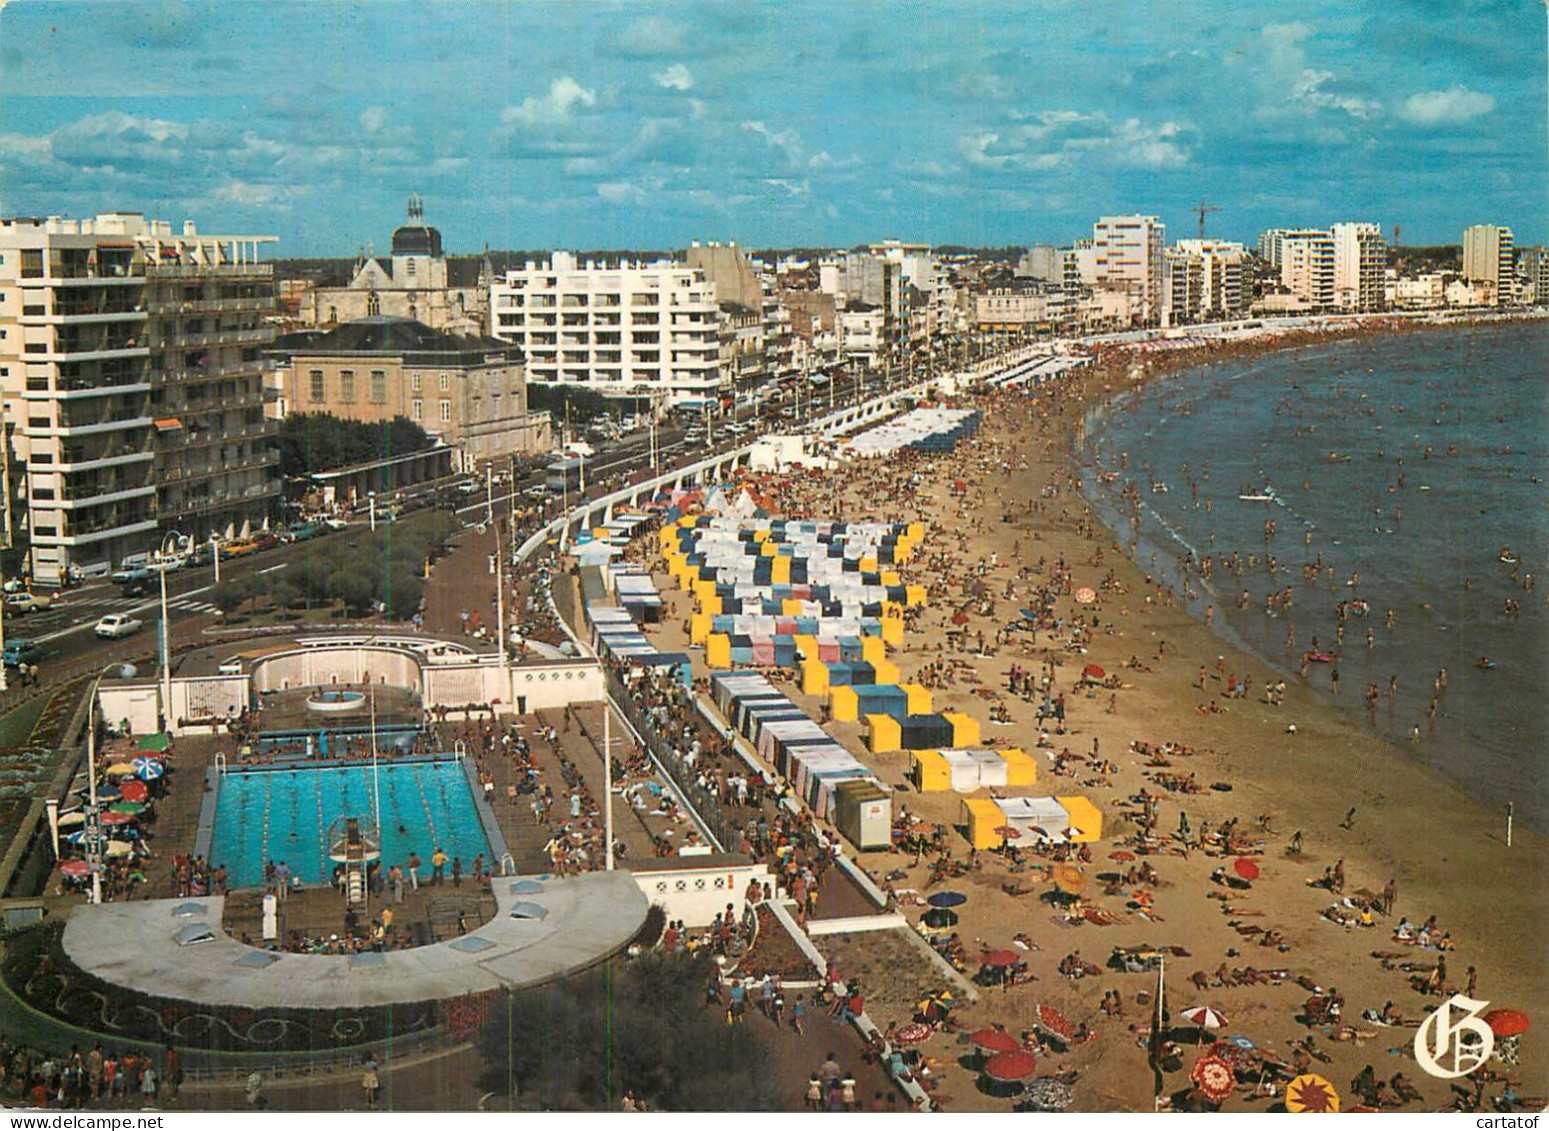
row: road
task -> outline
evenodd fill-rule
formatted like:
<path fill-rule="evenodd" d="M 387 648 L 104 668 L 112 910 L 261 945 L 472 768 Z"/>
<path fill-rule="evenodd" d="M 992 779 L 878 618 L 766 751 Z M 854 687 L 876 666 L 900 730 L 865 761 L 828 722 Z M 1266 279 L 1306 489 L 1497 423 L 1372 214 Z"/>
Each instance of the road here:
<path fill-rule="evenodd" d="M 102 582 L 61 592 L 49 609 L 22 614 L 4 613 L 4 638 L 33 640 L 43 645 L 42 676 L 47 682 L 122 658 L 153 654 L 157 646 L 155 626 L 160 616 L 159 582 L 141 596 L 127 597 L 116 583 Z M 174 649 L 194 624 L 218 612 L 209 595 L 214 583 L 213 566 L 186 566 L 167 574 L 168 609 Z M 603 494 L 611 481 L 650 471 L 650 434 L 642 429 L 608 445 L 586 468 L 588 496 Z M 723 418 L 710 432 L 715 441 L 685 438 L 692 422 L 671 421 L 657 430 L 659 466 L 663 469 L 746 443 L 752 434 L 725 436 Z M 556 513 L 560 500 L 543 492 L 543 470 L 539 468 L 496 488 L 494 511 L 497 518 L 508 518 L 513 508 L 545 500 L 545 519 Z M 295 546 L 283 544 L 221 563 L 222 579 L 283 569 Z M 99 640 L 91 628 L 108 613 L 128 613 L 146 622 L 143 632 L 120 640 Z M 392 501 L 406 513 L 446 499 L 445 484 L 406 489 L 393 494 Z M 466 527 L 486 522 L 490 508 L 485 492 L 473 492 L 453 506 Z M 835 378 L 834 403 L 842 407 L 876 391 L 860 392 L 861 380 L 843 374 Z M 828 386 L 814 386 L 812 400 L 802 397 L 802 418 L 828 411 Z M 731 415 L 736 421 L 761 427 L 756 406 L 743 406 Z M 369 522 L 364 506 L 351 518 L 352 530 Z M 318 539 L 351 538 L 350 529 L 319 535 Z M 775 428 L 795 428 L 795 421 L 772 421 Z"/>

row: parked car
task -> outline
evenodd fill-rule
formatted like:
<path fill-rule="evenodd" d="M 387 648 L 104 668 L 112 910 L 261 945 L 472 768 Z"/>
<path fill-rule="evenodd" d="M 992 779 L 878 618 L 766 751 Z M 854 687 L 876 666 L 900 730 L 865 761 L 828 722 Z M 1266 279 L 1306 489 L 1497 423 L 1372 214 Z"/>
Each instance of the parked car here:
<path fill-rule="evenodd" d="M 297 523 L 287 528 L 280 536 L 282 542 L 299 542 L 308 540 L 326 532 L 327 528 L 319 524 L 307 523 Z"/>
<path fill-rule="evenodd" d="M 143 628 L 143 621 L 128 614 L 114 613 L 102 617 L 94 627 L 95 634 L 101 638 L 114 639 L 130 635 Z"/>
<path fill-rule="evenodd" d="M 260 549 L 260 545 L 253 539 L 230 539 L 219 544 L 219 552 L 222 558 L 230 558 L 242 556 L 256 552 Z"/>
<path fill-rule="evenodd" d="M 348 519 L 334 516 L 323 519 L 323 524 L 331 529 L 336 531 L 346 529 L 349 525 Z"/>
<path fill-rule="evenodd" d="M 52 604 L 52 598 L 46 595 L 36 594 L 29 592 L 22 592 L 6 597 L 5 604 L 8 611 L 18 615 L 34 611 L 47 609 Z"/>
<path fill-rule="evenodd" d="M 153 556 L 146 564 L 145 569 L 152 572 L 170 572 L 182 568 L 186 560 L 184 556 L 179 554 L 175 554 L 165 557 Z"/>
<path fill-rule="evenodd" d="M 25 639 L 14 639 L 6 642 L 3 654 L 3 664 L 9 668 L 15 668 L 20 664 L 31 664 L 39 662 L 43 656 L 45 650 L 38 643 Z"/>
<path fill-rule="evenodd" d="M 154 575 L 149 568 L 143 565 L 122 566 L 111 574 L 110 580 L 118 584 L 125 584 L 150 579 Z"/>

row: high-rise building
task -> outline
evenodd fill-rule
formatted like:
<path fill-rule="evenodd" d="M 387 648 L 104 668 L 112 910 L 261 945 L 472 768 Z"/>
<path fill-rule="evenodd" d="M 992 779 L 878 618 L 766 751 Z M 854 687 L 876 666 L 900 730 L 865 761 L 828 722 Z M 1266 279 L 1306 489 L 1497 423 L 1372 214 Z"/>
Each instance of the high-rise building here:
<path fill-rule="evenodd" d="M 1331 228 L 1334 251 L 1334 304 L 1342 309 L 1361 311 L 1379 310 L 1384 304 L 1387 248 L 1380 226 L 1372 223 L 1338 223 Z"/>
<path fill-rule="evenodd" d="M 258 262 L 258 248 L 275 236 L 205 236 L 187 221 L 180 232 L 138 213 L 118 212 L 80 220 L 0 219 L 0 381 L 13 461 L 22 465 L 25 497 L 14 537 L 26 543 L 27 564 L 36 583 L 60 585 L 74 566 L 116 561 L 125 554 L 157 549 L 164 534 L 176 532 L 194 540 L 247 534 L 269 522 L 281 494 L 272 424 L 265 419 L 261 350 L 273 339 L 274 283 L 271 264 Z"/>
<path fill-rule="evenodd" d="M 1169 321 L 1176 323 L 1234 316 L 1246 308 L 1248 296 L 1245 280 L 1245 250 L 1242 244 L 1214 239 L 1189 239 L 1180 241 L 1166 252 L 1166 303 Z"/>
<path fill-rule="evenodd" d="M 726 381 L 718 360 L 719 310 L 714 289 L 700 271 L 672 262 L 580 265 L 572 253 L 556 250 L 550 260 L 510 271 L 490 289 L 494 336 L 520 346 L 526 357 L 529 383 L 579 384 L 608 396 L 661 396 L 668 405 L 716 398 Z"/>
<path fill-rule="evenodd" d="M 1128 293 L 1131 311 L 1137 310 L 1142 321 L 1155 324 L 1160 318 L 1163 304 L 1165 227 L 1156 216 L 1120 215 L 1102 217 L 1094 224 L 1093 244 L 1098 287 Z"/>
<path fill-rule="evenodd" d="M 1530 301 L 1539 305 L 1549 304 L 1549 247 L 1528 247 L 1519 249 L 1518 274 L 1526 283 L 1530 293 Z"/>
<path fill-rule="evenodd" d="M 1270 261 L 1278 264 L 1281 284 L 1313 309 L 1331 309 L 1335 300 L 1335 252 L 1333 235 L 1327 230 L 1300 229 L 1277 231 L 1272 244 L 1273 257 Z"/>
<path fill-rule="evenodd" d="M 1017 278 L 1025 278 L 1050 284 L 1058 284 L 1062 282 L 1062 258 L 1059 249 L 1049 245 L 1035 244 L 1021 257 L 1014 271 Z"/>
<path fill-rule="evenodd" d="M 1487 224 L 1470 226 L 1464 230 L 1462 274 L 1467 281 L 1492 284 L 1496 303 L 1510 302 L 1513 297 L 1513 274 L 1514 268 L 1513 233 L 1510 228 Z"/>

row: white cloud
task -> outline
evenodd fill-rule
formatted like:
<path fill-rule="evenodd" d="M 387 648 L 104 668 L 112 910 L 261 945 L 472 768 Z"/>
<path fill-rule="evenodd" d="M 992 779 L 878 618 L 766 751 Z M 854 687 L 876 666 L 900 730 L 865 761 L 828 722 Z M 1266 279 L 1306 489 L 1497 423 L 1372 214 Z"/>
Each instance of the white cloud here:
<path fill-rule="evenodd" d="M 615 204 L 645 204 L 648 198 L 646 193 L 638 186 L 630 182 L 608 182 L 597 185 L 596 189 L 597 195 L 605 201 Z"/>
<path fill-rule="evenodd" d="M 784 152 L 792 164 L 799 164 L 802 160 L 803 149 L 800 135 L 793 129 L 778 131 L 771 130 L 763 121 L 745 121 L 740 124 L 743 130 L 761 136 L 770 147 L 779 149 Z"/>
<path fill-rule="evenodd" d="M 359 119 L 362 129 L 369 135 L 376 134 L 380 132 L 386 124 L 387 112 L 385 108 L 380 106 L 372 106 L 361 112 Z"/>
<path fill-rule="evenodd" d="M 959 139 L 959 151 L 970 165 L 991 170 L 1046 171 L 1086 160 L 1101 160 L 1113 165 L 1152 168 L 1178 167 L 1189 161 L 1197 131 L 1191 125 L 1170 120 L 1150 125 L 1132 117 L 1113 124 L 1105 114 L 1053 110 L 1017 115 L 1024 120 L 1003 129 L 987 129 L 964 134 Z"/>
<path fill-rule="evenodd" d="M 790 196 L 803 196 L 810 194 L 810 182 L 804 179 L 799 182 L 780 178 L 767 178 L 762 181 L 768 186 L 784 189 Z"/>
<path fill-rule="evenodd" d="M 517 106 L 508 106 L 501 111 L 500 120 L 504 125 L 534 128 L 551 127 L 569 121 L 576 107 L 589 108 L 596 105 L 597 97 L 594 91 L 582 86 L 569 75 L 556 77 L 551 83 L 548 92 L 545 96 L 530 96 Z"/>
<path fill-rule="evenodd" d="M 1298 22 L 1265 25 L 1260 34 L 1267 46 L 1267 59 L 1260 73 L 1261 86 L 1272 105 L 1260 109 L 1274 114 L 1290 107 L 1337 110 L 1357 119 L 1368 119 L 1381 111 L 1382 103 L 1339 89 L 1339 79 L 1334 72 L 1309 66 L 1306 53 L 1301 44 L 1312 36 L 1312 30 L 1306 23 Z"/>
<path fill-rule="evenodd" d="M 1458 124 L 1491 112 L 1496 105 L 1492 95 L 1470 90 L 1458 84 L 1445 90 L 1421 92 L 1411 96 L 1399 105 L 1397 112 L 1400 117 L 1415 124 L 1426 125 Z"/>
<path fill-rule="evenodd" d="M 674 63 L 662 71 L 652 75 L 653 82 L 664 88 L 682 91 L 690 90 L 694 85 L 695 80 L 687 67 L 681 63 Z"/>

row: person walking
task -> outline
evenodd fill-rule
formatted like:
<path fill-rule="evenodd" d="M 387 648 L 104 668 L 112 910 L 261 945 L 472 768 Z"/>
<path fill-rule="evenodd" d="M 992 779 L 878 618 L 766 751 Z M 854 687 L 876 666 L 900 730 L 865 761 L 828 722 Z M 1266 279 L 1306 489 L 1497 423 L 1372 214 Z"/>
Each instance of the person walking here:
<path fill-rule="evenodd" d="M 374 1059 L 368 1057 L 364 1069 L 362 1079 L 362 1086 L 365 1096 L 367 1111 L 376 1111 L 378 1097 L 381 1086 L 377 1063 Z"/>
<path fill-rule="evenodd" d="M 432 872 L 431 885 L 440 887 L 444 882 L 445 869 L 449 858 L 438 845 L 434 850 L 431 858 Z"/>
<path fill-rule="evenodd" d="M 411 889 L 417 892 L 419 888 L 418 871 L 422 865 L 421 859 L 416 852 L 411 852 L 408 859 L 408 873 Z"/>

